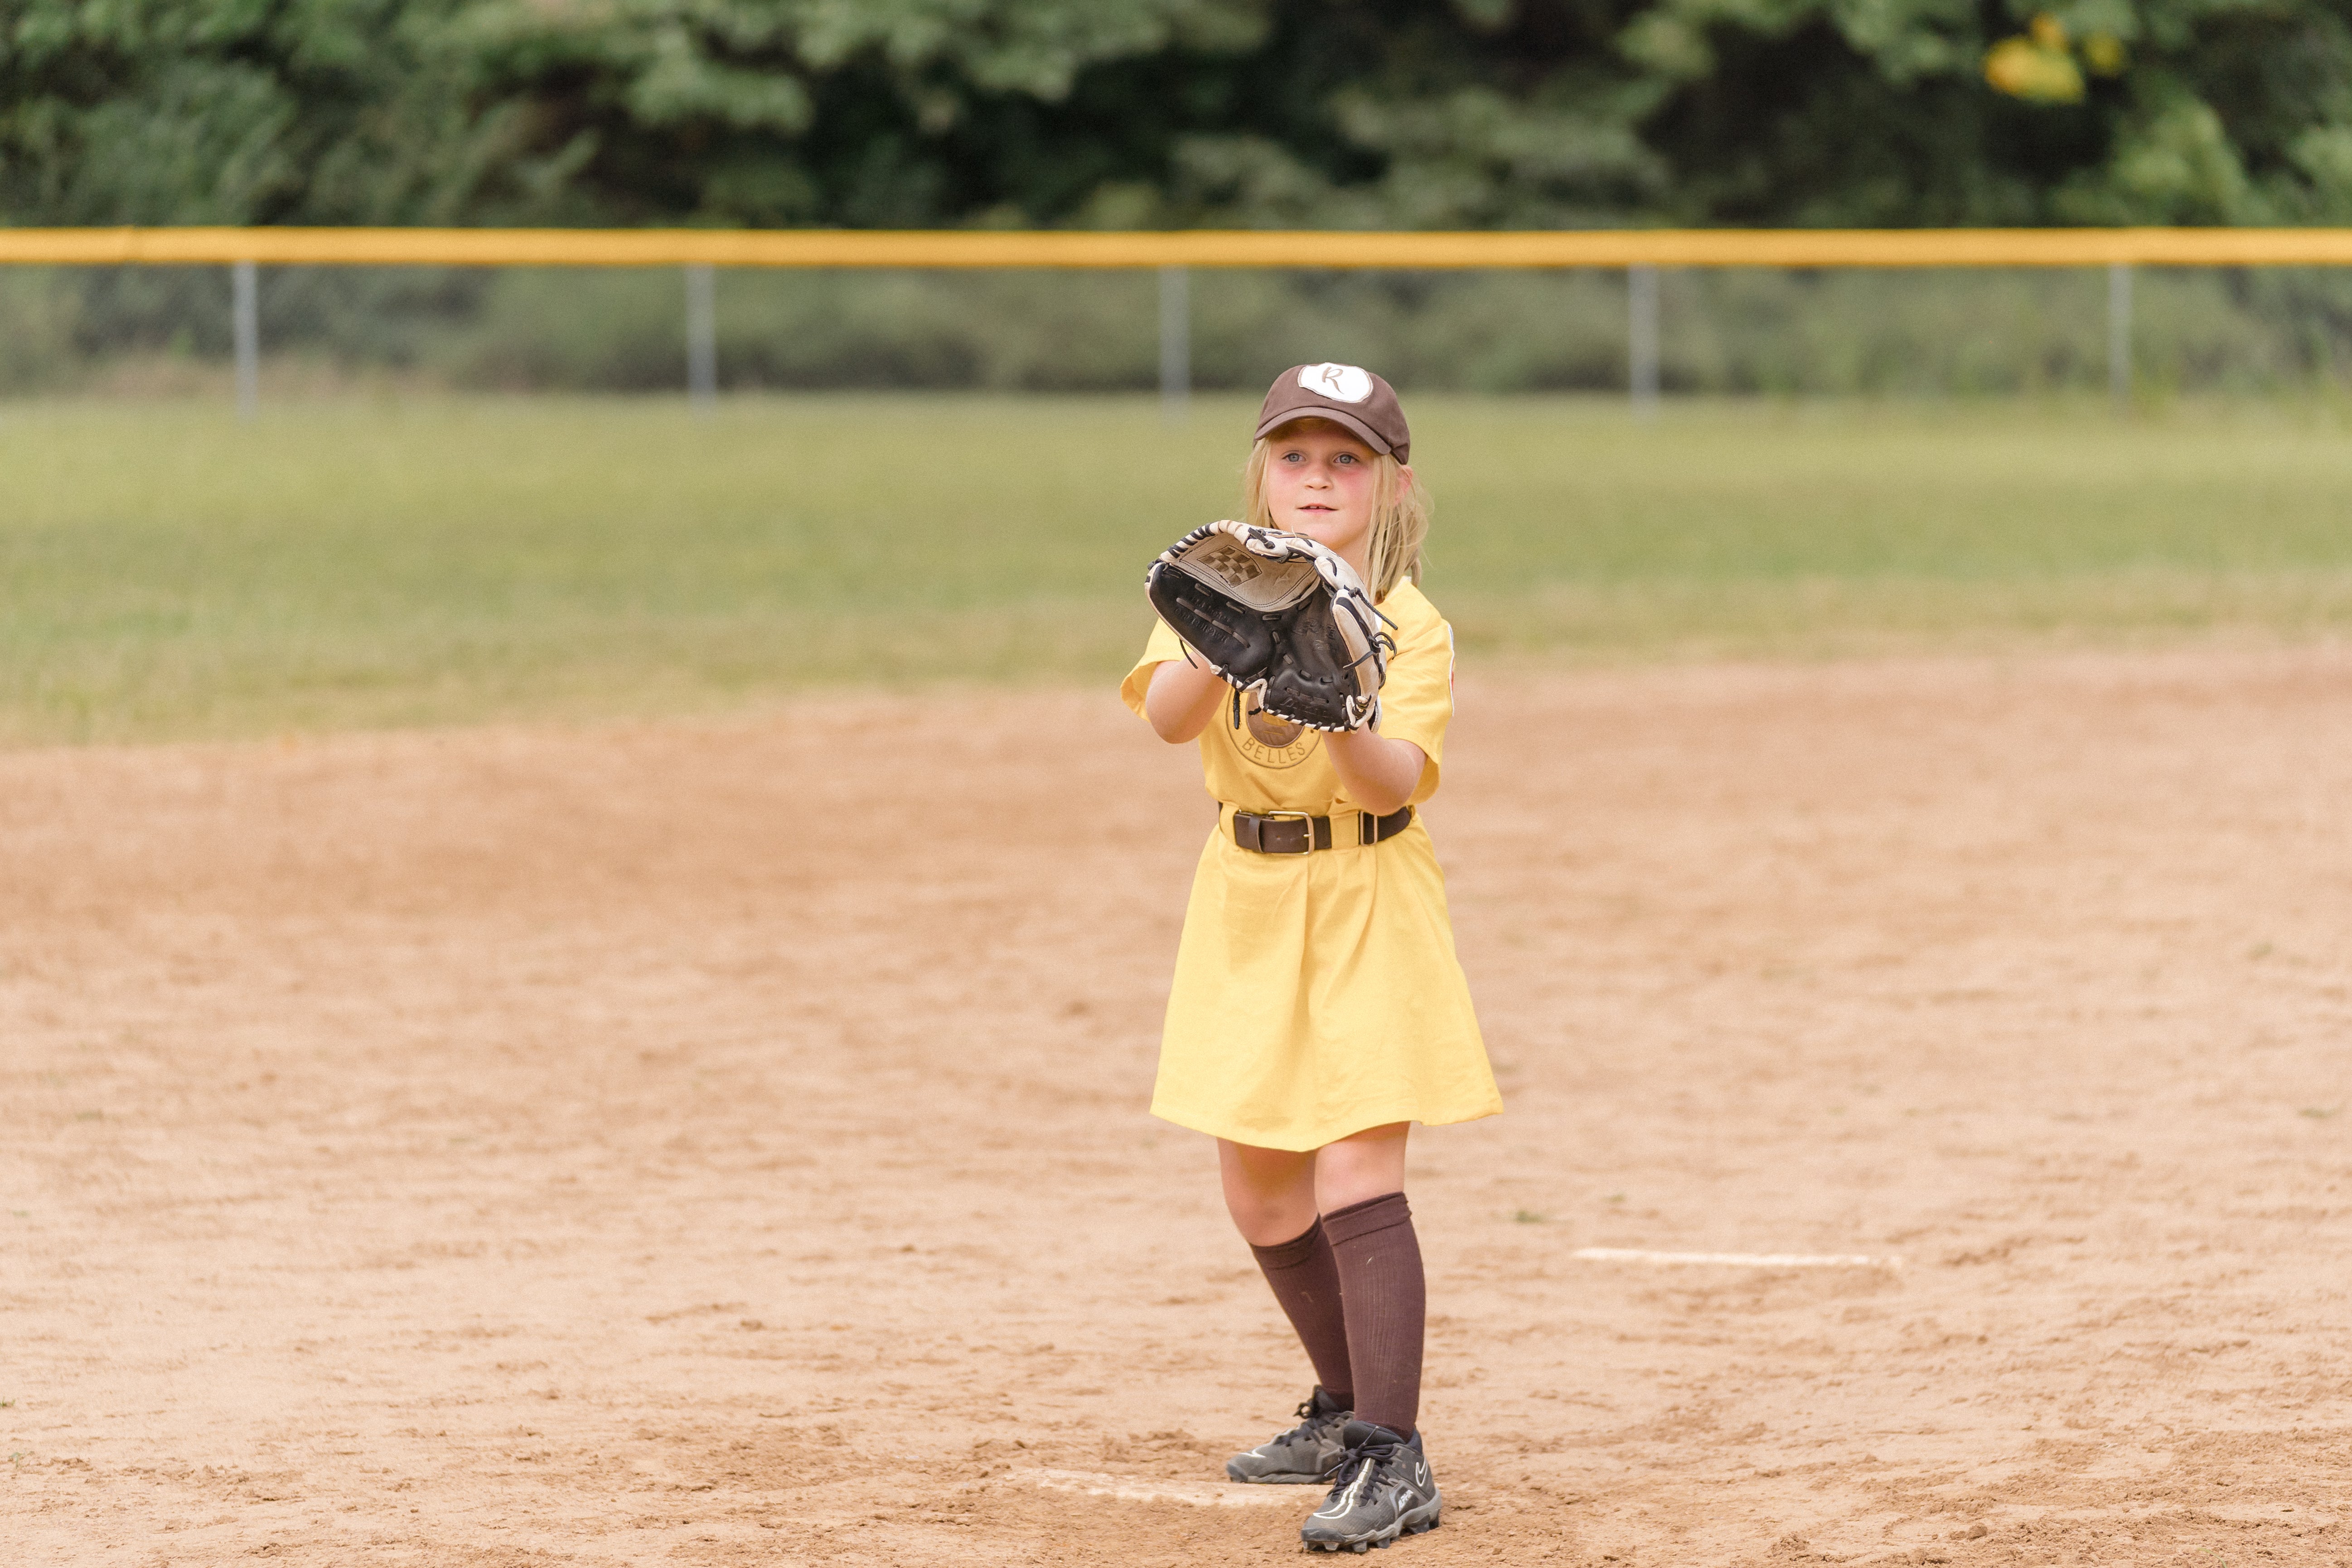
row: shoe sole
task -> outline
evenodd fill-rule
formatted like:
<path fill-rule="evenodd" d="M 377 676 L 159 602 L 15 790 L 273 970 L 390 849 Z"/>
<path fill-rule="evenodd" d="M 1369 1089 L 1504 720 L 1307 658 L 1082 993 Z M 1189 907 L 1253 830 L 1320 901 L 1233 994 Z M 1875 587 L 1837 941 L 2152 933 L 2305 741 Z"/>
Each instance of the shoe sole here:
<path fill-rule="evenodd" d="M 1415 1521 L 1412 1513 L 1386 1531 L 1347 1541 L 1305 1541 L 1302 1547 L 1308 1552 L 1349 1552 L 1363 1553 L 1376 1547 L 1385 1550 L 1401 1538 L 1433 1531 L 1442 1524 L 1442 1500 L 1433 1506 L 1427 1519 Z"/>

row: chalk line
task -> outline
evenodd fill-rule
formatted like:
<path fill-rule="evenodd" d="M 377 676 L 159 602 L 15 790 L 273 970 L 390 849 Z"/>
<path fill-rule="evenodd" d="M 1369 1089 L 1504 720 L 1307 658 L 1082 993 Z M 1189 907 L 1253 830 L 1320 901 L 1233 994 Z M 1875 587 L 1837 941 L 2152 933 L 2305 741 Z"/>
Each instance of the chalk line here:
<path fill-rule="evenodd" d="M 1679 1252 L 1629 1248 L 1590 1247 L 1576 1249 L 1570 1256 L 1577 1259 L 1600 1262 L 1628 1262 L 1664 1265 L 1708 1265 L 1758 1268 L 1871 1268 L 1895 1269 L 1902 1267 L 1903 1258 L 1894 1256 L 1811 1254 L 1759 1254 L 1720 1252 Z"/>
<path fill-rule="evenodd" d="M 1043 1489 L 1138 1501 L 1166 1501 L 1209 1507 L 1285 1506 L 1298 1509 L 1303 1516 L 1321 1496 L 1321 1489 L 1314 1487 L 1155 1480 L 1096 1472 L 1052 1468 L 1037 1468 L 1009 1471 L 1004 1479 L 1024 1481 Z"/>

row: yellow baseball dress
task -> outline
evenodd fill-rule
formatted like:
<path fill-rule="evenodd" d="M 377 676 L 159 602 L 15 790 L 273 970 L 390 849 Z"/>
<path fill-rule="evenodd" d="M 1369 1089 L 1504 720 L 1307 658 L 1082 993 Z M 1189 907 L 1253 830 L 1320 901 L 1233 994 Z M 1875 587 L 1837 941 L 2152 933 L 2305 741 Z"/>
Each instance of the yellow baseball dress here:
<path fill-rule="evenodd" d="M 1358 844 L 1356 811 L 1325 751 L 1322 735 L 1245 707 L 1243 726 L 1234 727 L 1228 702 L 1199 739 L 1206 788 L 1222 808 L 1198 864 L 1178 954 L 1150 1111 L 1170 1122 L 1248 1145 L 1308 1151 L 1368 1128 L 1396 1122 L 1454 1123 L 1486 1117 L 1503 1109 L 1451 933 L 1442 874 L 1419 813 L 1405 832 L 1370 847 Z M 1380 607 L 1396 625 L 1377 732 L 1420 746 L 1427 761 L 1411 801 L 1419 809 L 1438 789 L 1444 731 L 1452 712 L 1453 631 L 1415 584 L 1402 581 Z M 1334 847 L 1306 854 L 1263 854 L 1234 843 L 1234 808 L 1332 816 Z M 1154 667 L 1185 656 L 1180 639 L 1160 623 L 1120 690 L 1139 717 Z"/>

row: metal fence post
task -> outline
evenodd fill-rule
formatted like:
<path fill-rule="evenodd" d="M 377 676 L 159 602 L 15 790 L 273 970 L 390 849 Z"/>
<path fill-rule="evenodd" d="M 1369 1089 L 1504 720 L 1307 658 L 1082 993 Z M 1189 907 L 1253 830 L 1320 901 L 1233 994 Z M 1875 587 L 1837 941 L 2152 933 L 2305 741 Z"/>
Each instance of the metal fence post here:
<path fill-rule="evenodd" d="M 1171 424 L 1181 423 L 1187 416 L 1191 381 L 1189 289 L 1189 269 L 1184 266 L 1170 265 L 1159 268 L 1160 384 L 1163 421 Z"/>
<path fill-rule="evenodd" d="M 2109 390 L 2112 402 L 2118 411 L 2128 411 L 2133 389 L 2132 329 L 2134 269 L 2130 264 L 2118 262 L 2109 264 L 2107 309 Z"/>
<path fill-rule="evenodd" d="M 258 382 L 258 336 L 257 268 L 254 260 L 236 260 L 232 266 L 233 340 L 235 363 L 235 391 L 236 416 L 241 420 L 253 420 L 257 415 Z"/>
<path fill-rule="evenodd" d="M 717 392 L 715 276 L 711 264 L 688 262 L 684 268 L 688 404 L 697 414 L 707 413 L 715 405 Z"/>
<path fill-rule="evenodd" d="M 1656 267 L 1647 264 L 1635 264 L 1627 268 L 1629 320 L 1629 377 L 1632 412 L 1636 420 L 1647 420 L 1656 416 L 1660 392 L 1659 291 Z"/>

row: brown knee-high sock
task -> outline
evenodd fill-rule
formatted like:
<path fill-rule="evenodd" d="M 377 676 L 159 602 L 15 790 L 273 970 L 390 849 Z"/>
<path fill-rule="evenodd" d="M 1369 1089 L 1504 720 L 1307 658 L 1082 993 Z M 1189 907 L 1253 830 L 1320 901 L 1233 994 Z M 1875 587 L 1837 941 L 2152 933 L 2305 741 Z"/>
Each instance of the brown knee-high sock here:
<path fill-rule="evenodd" d="M 1270 1287 L 1306 1349 L 1320 1385 L 1347 1409 L 1353 1403 L 1349 1340 L 1339 1279 L 1322 1221 L 1318 1220 L 1307 1231 L 1286 1243 L 1251 1247 Z"/>
<path fill-rule="evenodd" d="M 1415 1431 L 1425 1323 L 1425 1285 L 1422 1258 L 1406 1197 L 1401 1191 L 1358 1203 L 1323 1215 L 1344 1303 L 1349 1360 L 1356 1379 L 1354 1409 L 1357 1420 L 1377 1424 L 1409 1438 Z"/>

